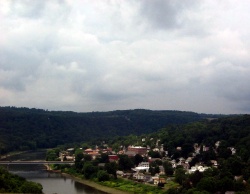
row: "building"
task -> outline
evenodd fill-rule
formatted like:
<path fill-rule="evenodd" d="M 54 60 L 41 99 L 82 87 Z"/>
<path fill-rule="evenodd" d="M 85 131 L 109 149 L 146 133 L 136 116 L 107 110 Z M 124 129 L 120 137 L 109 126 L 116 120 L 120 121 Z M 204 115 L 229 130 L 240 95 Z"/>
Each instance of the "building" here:
<path fill-rule="evenodd" d="M 137 172 L 145 170 L 147 173 L 149 170 L 149 162 L 141 162 L 137 167 L 133 168 L 132 169 L 132 170 Z"/>
<path fill-rule="evenodd" d="M 111 162 L 117 162 L 119 159 L 118 155 L 108 155 L 110 163 Z"/>
<path fill-rule="evenodd" d="M 145 175 L 142 173 L 136 172 L 138 173 L 133 174 L 133 178 L 139 181 L 144 181 L 145 179 Z"/>
<path fill-rule="evenodd" d="M 127 150 L 127 151 L 131 151 L 135 153 L 135 154 L 146 155 L 147 153 L 147 148 L 146 147 L 136 146 L 129 146 Z"/>

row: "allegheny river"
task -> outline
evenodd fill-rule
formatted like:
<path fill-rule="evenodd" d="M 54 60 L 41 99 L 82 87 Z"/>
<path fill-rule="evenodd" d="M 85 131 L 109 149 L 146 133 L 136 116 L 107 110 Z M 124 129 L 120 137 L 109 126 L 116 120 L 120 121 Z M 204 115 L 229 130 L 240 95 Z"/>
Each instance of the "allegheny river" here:
<path fill-rule="evenodd" d="M 10 165 L 3 164 L 3 166 L 7 167 L 10 172 L 14 174 L 20 175 L 28 180 L 36 182 L 42 184 L 43 188 L 43 193 L 48 194 L 106 194 L 93 188 L 78 182 L 73 179 L 69 177 L 66 177 L 60 173 L 51 172 L 47 171 L 45 166 L 41 164 L 8 164 Z M 41 151 L 37 152 L 29 152 L 20 154 L 13 156 L 11 158 L 7 158 L 4 160 L 9 160 L 11 159 L 12 161 L 19 160 L 41 160 L 45 158 L 45 151 Z"/>

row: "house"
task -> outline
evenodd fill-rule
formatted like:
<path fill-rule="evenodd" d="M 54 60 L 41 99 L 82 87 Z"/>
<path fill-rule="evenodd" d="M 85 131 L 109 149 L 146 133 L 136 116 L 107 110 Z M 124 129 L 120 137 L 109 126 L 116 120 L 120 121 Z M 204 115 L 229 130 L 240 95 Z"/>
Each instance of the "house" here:
<path fill-rule="evenodd" d="M 120 155 L 121 155 L 125 154 L 124 150 L 121 150 L 117 153 Z"/>
<path fill-rule="evenodd" d="M 160 176 L 154 176 L 156 177 L 152 177 L 154 185 L 159 185 L 157 184 L 161 183 L 165 184 L 166 183 L 166 179 L 164 178 L 158 177 Z"/>
<path fill-rule="evenodd" d="M 176 147 L 176 150 L 181 151 L 182 149 L 182 147 Z"/>
<path fill-rule="evenodd" d="M 119 176 L 123 176 L 124 174 L 124 172 L 122 171 L 116 171 L 116 174 Z"/>
<path fill-rule="evenodd" d="M 153 151 L 155 152 L 159 152 L 160 151 L 159 148 L 154 148 Z"/>
<path fill-rule="evenodd" d="M 136 172 L 138 173 L 134 173 L 133 176 L 133 178 L 139 181 L 144 181 L 145 179 L 145 175 L 142 173 Z"/>
<path fill-rule="evenodd" d="M 219 147 L 220 143 L 220 141 L 217 141 L 215 144 L 216 149 Z"/>
<path fill-rule="evenodd" d="M 118 162 L 119 158 L 118 155 L 108 155 L 109 159 L 109 162 Z"/>
<path fill-rule="evenodd" d="M 217 167 L 218 166 L 218 162 L 215 160 L 210 160 L 210 161 L 214 167 Z"/>
<path fill-rule="evenodd" d="M 88 154 L 94 151 L 90 148 L 89 148 L 85 150 L 84 151 L 85 154 Z"/>
<path fill-rule="evenodd" d="M 67 160 L 74 161 L 75 159 L 75 157 L 73 153 L 73 150 L 69 150 L 69 152 L 67 148 L 67 151 L 62 151 L 59 153 L 59 157 L 61 161 Z"/>
<path fill-rule="evenodd" d="M 165 170 L 163 166 L 161 164 L 159 167 L 160 173 L 158 174 L 163 175 L 165 174 Z"/>
<path fill-rule="evenodd" d="M 228 147 L 228 149 L 230 149 L 232 153 L 233 156 L 236 152 L 236 149 L 233 147 Z"/>
<path fill-rule="evenodd" d="M 192 166 L 190 170 L 187 171 L 191 174 L 198 170 L 199 172 L 203 172 L 208 169 L 208 167 L 198 166 Z"/>
<path fill-rule="evenodd" d="M 204 145 L 202 149 L 204 152 L 209 151 L 209 147 L 208 147 Z"/>
<path fill-rule="evenodd" d="M 136 146 L 128 146 L 127 152 L 128 151 L 132 151 L 136 153 L 134 154 L 146 155 L 147 153 L 147 148 L 146 147 Z"/>
<path fill-rule="evenodd" d="M 137 154 L 136 151 L 129 150 L 124 153 L 127 155 L 129 156 L 127 157 L 132 157 L 136 155 Z"/>
<path fill-rule="evenodd" d="M 161 158 L 153 158 L 149 157 L 148 159 L 149 163 L 151 163 L 157 160 L 160 160 L 161 162 Z"/>
<path fill-rule="evenodd" d="M 90 155 L 92 156 L 92 159 L 95 159 L 100 156 L 100 153 L 98 151 L 94 151 L 90 153 L 87 154 Z"/>
<path fill-rule="evenodd" d="M 100 156 L 100 152 L 99 154 L 100 150 L 98 148 L 94 150 L 90 148 L 87 149 L 83 151 L 85 152 L 82 153 L 89 155 L 91 155 L 92 159 L 95 159 Z"/>
<path fill-rule="evenodd" d="M 137 172 L 145 170 L 147 173 L 149 170 L 149 162 L 141 162 L 137 167 L 133 168 L 132 169 L 132 170 Z"/>

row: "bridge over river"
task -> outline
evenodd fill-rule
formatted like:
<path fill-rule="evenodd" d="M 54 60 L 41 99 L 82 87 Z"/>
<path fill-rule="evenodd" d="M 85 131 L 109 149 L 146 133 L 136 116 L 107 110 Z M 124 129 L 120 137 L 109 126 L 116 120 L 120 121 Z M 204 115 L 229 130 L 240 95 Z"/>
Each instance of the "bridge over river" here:
<path fill-rule="evenodd" d="M 40 160 L 38 161 L 0 161 L 0 165 L 4 165 L 2 164 L 6 165 L 25 164 L 31 165 L 32 164 L 46 164 L 44 165 L 48 164 L 46 165 L 51 164 L 74 164 L 74 161 L 50 161 Z"/>

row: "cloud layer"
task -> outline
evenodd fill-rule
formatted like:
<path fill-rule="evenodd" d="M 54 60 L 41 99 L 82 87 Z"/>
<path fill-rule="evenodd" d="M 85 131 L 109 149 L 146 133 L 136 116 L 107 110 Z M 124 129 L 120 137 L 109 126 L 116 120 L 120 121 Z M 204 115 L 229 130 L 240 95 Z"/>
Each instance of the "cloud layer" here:
<path fill-rule="evenodd" d="M 250 40 L 249 36 L 250 2 L 233 0 L 225 1 L 208 0 L 204 1 L 192 0 L 187 3 L 173 0 L 137 1 L 118 1 L 114 0 L 86 1 L 36 1 L 26 0 L 18 1 L 2 0 L 0 6 L 0 106 L 17 106 L 34 107 L 52 110 L 70 110 L 83 112 L 92 111 L 105 111 L 117 109 L 126 109 L 143 108 L 156 110 L 163 109 L 183 110 L 208 113 L 250 113 L 250 63 Z"/>

